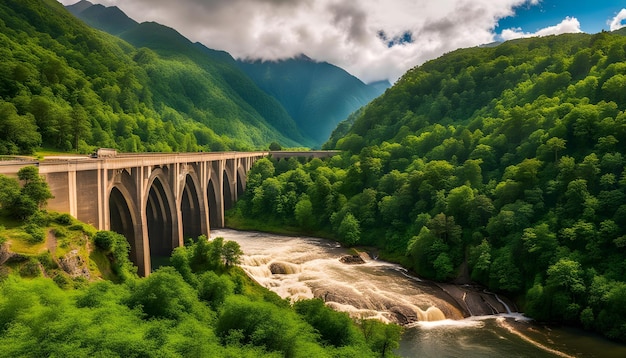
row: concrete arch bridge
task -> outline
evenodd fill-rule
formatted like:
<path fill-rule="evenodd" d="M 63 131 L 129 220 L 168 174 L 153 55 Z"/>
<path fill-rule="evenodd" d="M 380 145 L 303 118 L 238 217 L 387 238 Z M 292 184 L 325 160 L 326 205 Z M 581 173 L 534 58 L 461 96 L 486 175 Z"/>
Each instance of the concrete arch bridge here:
<path fill-rule="evenodd" d="M 277 158 L 302 157 L 328 157 L 338 153 L 331 151 L 291 152 L 234 152 L 155 154 L 118 154 L 113 151 L 108 153 L 103 151 L 100 155 L 92 157 L 55 157 L 40 161 L 6 162 L 0 165 L 0 174 L 15 174 L 24 165 L 37 165 L 48 183 L 54 197 L 48 203 L 48 208 L 55 211 L 68 213 L 100 230 L 111 230 L 124 235 L 130 243 L 132 261 L 137 265 L 140 275 L 146 276 L 150 273 L 154 258 L 169 257 L 174 248 L 183 245 L 185 238 L 209 235 L 210 228 L 224 227 L 224 211 L 230 208 L 245 189 L 247 174 L 256 160 L 271 155 Z"/>

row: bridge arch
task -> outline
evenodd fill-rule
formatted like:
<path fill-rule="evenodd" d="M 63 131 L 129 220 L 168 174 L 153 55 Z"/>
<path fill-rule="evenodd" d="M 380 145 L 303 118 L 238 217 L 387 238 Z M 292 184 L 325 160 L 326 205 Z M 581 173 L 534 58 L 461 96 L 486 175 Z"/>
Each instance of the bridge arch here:
<path fill-rule="evenodd" d="M 236 172 L 237 185 L 236 190 L 236 199 L 240 198 L 243 194 L 245 190 L 246 186 L 247 171 L 242 162 L 239 162 Z"/>
<path fill-rule="evenodd" d="M 197 176 L 193 172 L 189 172 L 184 175 L 185 179 L 182 183 L 182 192 L 179 193 L 179 197 L 181 198 L 180 209 L 183 240 L 191 238 L 195 240 L 197 237 L 207 232 L 206 227 L 202 219 L 206 214 L 203 197 Z"/>
<path fill-rule="evenodd" d="M 106 189 L 106 199 L 108 210 L 107 224 L 104 228 L 118 233 L 124 236 L 129 243 L 130 249 L 130 260 L 138 267 L 140 274 L 145 272 L 145 259 L 142 225 L 142 217 L 138 208 L 138 204 L 136 200 L 137 194 L 136 182 L 133 178 L 133 173 L 127 169 L 123 169 L 109 172 L 109 183 Z M 95 195 L 92 192 L 88 195 Z"/>
<path fill-rule="evenodd" d="M 147 186 L 147 192 L 145 206 L 146 223 L 150 256 L 150 264 L 151 268 L 156 268 L 171 255 L 172 251 L 177 247 L 181 245 L 178 224 L 178 213 L 172 190 L 166 175 L 168 171 L 161 168 L 156 168 L 152 173 Z"/>
<path fill-rule="evenodd" d="M 130 199 L 131 195 L 125 187 L 121 185 L 116 185 L 110 190 L 109 197 L 109 220 L 110 230 L 118 233 L 124 236 L 130 244 L 130 259 L 140 270 L 143 266 L 143 244 L 141 230 L 137 231 L 138 226 L 137 224 L 140 218 L 136 216 L 137 211 L 133 201 Z"/>
<path fill-rule="evenodd" d="M 211 171 L 211 174 L 207 186 L 207 204 L 209 212 L 209 226 L 213 228 L 222 227 L 223 225 L 221 213 L 222 212 L 221 208 L 222 200 L 220 186 L 220 179 L 215 171 Z"/>
<path fill-rule="evenodd" d="M 223 172 L 223 177 L 222 181 L 223 185 L 223 207 L 224 211 L 229 209 L 233 207 L 234 201 L 236 200 L 234 196 L 234 191 L 232 190 L 234 181 L 233 175 L 230 171 L 225 169 Z"/>

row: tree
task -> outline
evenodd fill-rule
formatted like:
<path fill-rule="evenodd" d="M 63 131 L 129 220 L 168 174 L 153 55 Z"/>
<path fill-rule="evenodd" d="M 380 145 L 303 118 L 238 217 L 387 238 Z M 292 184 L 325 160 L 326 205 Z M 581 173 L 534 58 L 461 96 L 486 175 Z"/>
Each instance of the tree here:
<path fill-rule="evenodd" d="M 566 259 L 561 259 L 547 269 L 547 278 L 546 282 L 548 286 L 561 288 L 570 293 L 572 296 L 584 293 L 586 289 L 584 285 L 583 274 L 580 263 L 574 260 Z"/>
<path fill-rule="evenodd" d="M 526 228 L 523 232 L 522 239 L 526 251 L 536 260 L 531 260 L 536 270 L 540 270 L 547 267 L 550 263 L 555 254 L 556 249 L 558 245 L 558 242 L 554 233 L 546 223 L 542 223 L 532 228 Z"/>
<path fill-rule="evenodd" d="M 50 191 L 47 183 L 39 174 L 38 167 L 33 166 L 22 167 L 18 172 L 18 177 L 23 183 L 22 194 L 27 196 L 36 202 L 39 207 L 44 206 L 47 200 L 53 197 Z"/>
<path fill-rule="evenodd" d="M 299 225 L 306 230 L 311 229 L 314 225 L 315 221 L 313 215 L 313 209 L 312 204 L 307 195 L 303 195 L 298 202 L 295 207 L 294 215 Z"/>
<path fill-rule="evenodd" d="M 359 241 L 361 233 L 359 221 L 350 213 L 347 213 L 344 217 L 339 226 L 338 230 L 338 234 L 341 240 L 346 244 L 351 246 L 355 244 Z"/>
<path fill-rule="evenodd" d="M 480 245 L 471 248 L 469 256 L 469 263 L 471 270 L 471 278 L 480 282 L 484 283 L 488 283 L 488 276 L 489 270 L 491 263 L 492 258 L 491 253 L 491 248 L 487 240 L 483 239 Z"/>
<path fill-rule="evenodd" d="M 268 178 L 274 175 L 275 171 L 274 165 L 270 159 L 266 158 L 263 158 L 255 162 L 248 174 L 247 185 L 247 191 L 254 191 L 256 187 L 260 186 L 263 181 Z"/>
<path fill-rule="evenodd" d="M 20 187 L 19 182 L 14 179 L 8 177 L 0 174 L 0 207 L 4 209 L 10 209 L 15 205 L 16 201 L 20 195 Z"/>
<path fill-rule="evenodd" d="M 515 263 L 513 258 L 513 254 L 511 248 L 507 246 L 495 251 L 493 260 L 490 269 L 490 277 L 489 288 L 506 291 L 514 293 L 519 291 L 522 287 L 522 279 L 521 272 Z"/>
<path fill-rule="evenodd" d="M 554 264 L 550 266 L 547 271 L 546 288 L 551 305 L 552 310 L 551 314 L 555 317 L 570 321 L 574 321 L 578 319 L 581 308 L 578 298 L 582 296 L 586 290 L 583 278 L 583 272 L 580 265 L 577 261 L 569 259 L 561 259 Z"/>
<path fill-rule="evenodd" d="M 371 319 L 362 319 L 360 322 L 360 327 L 370 348 L 374 351 L 380 353 L 381 357 L 386 357 L 392 354 L 393 350 L 399 346 L 399 339 L 403 330 L 399 325 L 386 324 L 377 320 Z"/>
<path fill-rule="evenodd" d="M 271 144 L 270 142 L 269 149 L 271 151 L 280 151 L 282 150 L 282 146 L 278 143 L 276 142 L 272 142 Z"/>
<path fill-rule="evenodd" d="M 40 145 L 42 140 L 41 135 L 37 130 L 35 119 L 31 114 L 25 115 L 18 115 L 17 110 L 13 104 L 0 100 L 0 134 L 0 154 L 30 154 Z"/>
<path fill-rule="evenodd" d="M 465 218 L 464 222 L 467 222 L 468 217 L 467 213 L 471 212 L 472 207 L 471 206 L 474 200 L 474 192 L 468 185 L 464 185 L 459 187 L 451 189 L 448 195 L 447 200 L 447 212 L 454 217 L 460 218 Z"/>
<path fill-rule="evenodd" d="M 433 264 L 436 274 L 435 278 L 439 281 L 443 281 L 448 279 L 452 277 L 454 272 L 454 267 L 449 255 L 445 252 L 441 252 L 434 261 Z"/>
<path fill-rule="evenodd" d="M 48 185 L 39 174 L 38 168 L 33 166 L 22 167 L 18 172 L 18 178 L 22 183 L 22 187 L 20 188 L 19 182 L 4 176 L 0 176 L 0 206 L 8 212 L 12 216 L 21 219 L 26 219 L 30 217 L 38 210 L 44 207 L 49 199 L 53 197 L 49 189 Z"/>
<path fill-rule="evenodd" d="M 439 213 L 430 220 L 427 225 L 433 235 L 443 240 L 444 243 L 454 245 L 460 243 L 461 236 L 462 230 L 461 226 L 457 225 L 453 216 L 447 216 L 443 213 Z"/>
<path fill-rule="evenodd" d="M 226 267 L 228 267 L 239 263 L 240 257 L 243 253 L 238 243 L 234 241 L 226 241 L 222 247 L 222 257 L 224 261 Z"/>
<path fill-rule="evenodd" d="M 73 109 L 71 113 L 72 132 L 73 138 L 73 145 L 75 150 L 78 150 L 79 140 L 84 139 L 90 132 L 90 123 L 88 115 L 84 108 L 80 104 L 76 104 Z"/>
<path fill-rule="evenodd" d="M 254 196 L 252 200 L 253 208 L 253 212 L 258 215 L 266 215 L 276 213 L 278 202 L 279 204 L 279 198 L 282 192 L 282 183 L 276 178 L 271 177 L 264 180 L 261 185 L 254 189 Z"/>

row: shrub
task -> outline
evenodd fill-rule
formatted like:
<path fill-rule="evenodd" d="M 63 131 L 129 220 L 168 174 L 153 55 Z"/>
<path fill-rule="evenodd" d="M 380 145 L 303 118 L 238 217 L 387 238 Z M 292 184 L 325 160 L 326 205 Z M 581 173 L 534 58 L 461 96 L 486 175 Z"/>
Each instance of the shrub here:
<path fill-rule="evenodd" d="M 196 314 L 202 315 L 201 310 L 203 306 L 206 310 L 206 306 L 200 304 L 196 293 L 190 285 L 185 282 L 180 274 L 172 267 L 162 267 L 144 279 L 137 281 L 131 295 L 128 300 L 128 306 L 133 308 L 139 306 L 148 318 L 162 318 L 178 320 L 182 320 L 186 314 Z"/>
<path fill-rule="evenodd" d="M 40 210 L 37 210 L 29 217 L 27 221 L 32 224 L 40 227 L 44 227 L 49 225 L 49 218 L 48 214 L 44 211 Z"/>
<path fill-rule="evenodd" d="M 68 226 L 72 224 L 73 222 L 74 221 L 72 216 L 66 213 L 62 213 L 64 214 L 60 214 L 54 217 L 54 222 L 64 226 Z"/>
<path fill-rule="evenodd" d="M 35 258 L 31 258 L 21 266 L 19 272 L 21 276 L 26 277 L 35 277 L 40 276 L 41 272 L 40 268 L 39 267 L 39 263 Z"/>
<path fill-rule="evenodd" d="M 200 276 L 199 280 L 198 295 L 201 300 L 208 302 L 213 309 L 217 309 L 225 301 L 226 297 L 234 293 L 235 284 L 226 276 L 219 276 L 212 271 L 208 271 Z"/>
<path fill-rule="evenodd" d="M 285 314 L 285 311 L 278 308 L 274 305 L 266 302 L 253 302 L 242 296 L 234 295 L 228 297 L 222 307 L 221 314 L 216 325 L 216 333 L 221 336 L 224 342 L 246 345 L 262 346 L 271 351 L 280 351 L 285 356 L 293 356 L 299 339 L 313 339 L 312 332 L 308 331 L 306 327 L 299 322 L 294 314 Z M 233 342 L 235 337 L 240 341 Z"/>
<path fill-rule="evenodd" d="M 346 346 L 355 343 L 357 335 L 352 321 L 346 313 L 333 311 L 331 308 L 327 307 L 321 299 L 308 300 L 298 301 L 294 306 L 295 310 L 311 325 L 320 333 L 321 339 L 325 342 L 337 347 Z"/>
<path fill-rule="evenodd" d="M 113 271 L 123 280 L 125 280 L 131 276 L 137 271 L 129 259 L 130 245 L 123 235 L 110 231 L 98 231 L 94 236 L 94 242 L 95 246 L 109 256 L 112 262 Z"/>
<path fill-rule="evenodd" d="M 44 242 L 46 237 L 44 230 L 40 227 L 34 224 L 30 223 L 24 227 L 24 229 L 30 236 L 27 241 L 32 244 L 35 244 Z"/>
<path fill-rule="evenodd" d="M 62 273 L 59 273 L 53 277 L 53 280 L 57 286 L 63 289 L 67 289 L 72 287 L 72 281 L 66 275 Z"/>
<path fill-rule="evenodd" d="M 56 269 L 59 267 L 57 263 L 54 260 L 50 252 L 49 251 L 45 251 L 37 256 L 38 261 L 43 265 L 45 269 L 52 270 Z"/>
<path fill-rule="evenodd" d="M 94 237 L 94 242 L 96 247 L 108 253 L 113 250 L 113 246 L 115 242 L 115 233 L 111 231 L 98 231 Z"/>
<path fill-rule="evenodd" d="M 67 237 L 68 232 L 67 231 L 65 228 L 54 228 L 53 231 L 54 236 L 57 238 L 63 238 Z"/>

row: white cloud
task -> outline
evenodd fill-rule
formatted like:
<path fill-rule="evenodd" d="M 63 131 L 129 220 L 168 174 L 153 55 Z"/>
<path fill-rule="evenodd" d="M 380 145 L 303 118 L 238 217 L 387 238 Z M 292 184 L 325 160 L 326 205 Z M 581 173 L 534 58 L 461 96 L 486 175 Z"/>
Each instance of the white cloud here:
<path fill-rule="evenodd" d="M 327 61 L 343 68 L 366 82 L 383 79 L 395 80 L 410 68 L 458 48 L 475 46 L 495 41 L 495 26 L 499 19 L 513 15 L 514 7 L 536 5 L 540 0 L 364 0 L 358 1 L 342 0 L 96 0 L 90 1 L 108 6 L 116 5 L 136 21 L 155 21 L 174 28 L 193 41 L 198 41 L 211 48 L 224 50 L 239 58 L 275 59 L 292 57 L 302 53 L 319 61 Z M 413 41 L 389 47 L 377 34 L 382 30 L 389 38 L 400 37 L 409 31 Z M 556 26 L 580 31 L 579 25 L 572 27 L 574 18 Z M 65 4 L 78 0 L 58 0 Z"/>
<path fill-rule="evenodd" d="M 611 20 L 607 23 L 610 25 L 610 30 L 613 31 L 617 30 L 625 26 L 626 26 L 626 24 L 624 24 L 624 20 L 626 20 L 626 9 L 621 9 L 621 11 Z"/>
<path fill-rule="evenodd" d="M 506 29 L 502 31 L 501 36 L 503 40 L 510 40 L 519 38 L 538 37 L 568 33 L 578 33 L 582 32 L 578 19 L 571 17 L 566 17 L 562 22 L 554 26 L 547 27 L 539 30 L 537 32 L 531 33 L 523 32 L 520 28 L 514 29 Z"/>

